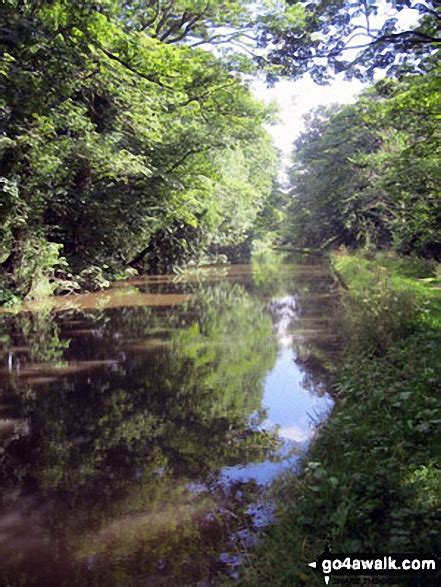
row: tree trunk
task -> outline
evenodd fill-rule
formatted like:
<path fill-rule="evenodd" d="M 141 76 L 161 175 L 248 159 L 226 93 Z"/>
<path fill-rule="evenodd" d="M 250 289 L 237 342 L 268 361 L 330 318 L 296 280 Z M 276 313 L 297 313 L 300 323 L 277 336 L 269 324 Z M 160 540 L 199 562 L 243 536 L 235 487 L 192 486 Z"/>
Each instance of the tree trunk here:
<path fill-rule="evenodd" d="M 26 295 L 31 287 L 31 283 L 20 283 L 20 270 L 22 266 L 24 251 L 24 245 L 27 232 L 26 227 L 20 226 L 12 229 L 13 244 L 11 252 L 1 265 L 2 270 L 5 272 L 11 288 L 16 292 L 22 295 Z"/>
<path fill-rule="evenodd" d="M 152 249 L 151 245 L 149 245 L 142 250 L 131 260 L 126 264 L 132 268 L 139 269 L 142 262 L 145 257 Z"/>

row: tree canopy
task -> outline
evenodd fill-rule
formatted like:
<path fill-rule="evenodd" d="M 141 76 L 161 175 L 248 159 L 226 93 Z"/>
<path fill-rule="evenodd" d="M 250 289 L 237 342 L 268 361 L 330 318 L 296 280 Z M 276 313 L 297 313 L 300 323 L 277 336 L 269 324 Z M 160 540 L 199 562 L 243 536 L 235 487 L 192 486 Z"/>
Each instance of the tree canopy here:
<path fill-rule="evenodd" d="M 197 45 L 216 30 L 240 26 L 247 17 L 250 2 L 121 2 L 114 0 L 74 3 L 58 1 L 10 2 L 1 4 L 2 21 L 8 24 L 0 32 L 2 88 L 0 110 L 3 129 L 0 142 L 2 200 L 0 222 L 2 237 L 0 260 L 10 286 L 23 296 L 32 291 L 37 262 L 48 256 L 54 275 L 83 271 L 92 266 L 107 267 L 112 275 L 128 266 L 147 267 L 151 256 L 151 270 L 166 270 L 215 244 L 218 248 L 246 238 L 253 219 L 268 197 L 276 167 L 276 156 L 264 127 L 273 114 L 253 97 L 245 81 L 250 62 L 223 59 Z M 230 177 L 226 168 L 234 158 L 238 170 Z M 252 174 L 251 167 L 264 170 Z"/>
<path fill-rule="evenodd" d="M 261 19 L 260 42 L 262 46 L 271 43 L 266 59 L 274 69 L 269 74 L 270 81 L 280 74 L 298 77 L 308 71 L 316 82 L 323 83 L 329 80 L 333 75 L 344 72 L 347 78 L 355 77 L 367 81 L 372 81 L 377 70 L 385 70 L 389 76 L 430 71 L 433 67 L 436 51 L 441 42 L 441 14 L 438 2 L 413 0 L 364 0 L 360 2 L 341 0 L 320 0 L 316 2 L 287 0 L 282 13 L 268 14 Z"/>

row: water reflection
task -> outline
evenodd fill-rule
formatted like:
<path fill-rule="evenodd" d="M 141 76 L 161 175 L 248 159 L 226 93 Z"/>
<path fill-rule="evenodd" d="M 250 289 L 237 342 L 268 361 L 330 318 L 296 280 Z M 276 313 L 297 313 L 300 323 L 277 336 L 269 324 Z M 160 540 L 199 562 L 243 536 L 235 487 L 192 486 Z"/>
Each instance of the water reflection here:
<path fill-rule="evenodd" d="M 295 465 L 314 431 L 314 422 L 322 419 L 332 404 L 326 392 L 327 365 L 332 361 L 333 344 L 331 322 L 335 299 L 329 274 L 322 266 L 286 266 L 274 274 L 260 267 L 237 266 L 226 272 L 195 276 L 176 282 L 167 278 L 140 280 L 101 294 L 73 298 L 50 309 L 31 309 L 14 317 L 3 316 L 0 373 L 0 562 L 0 583 L 27 585 L 102 585 L 191 584 L 213 578 L 234 564 L 234 549 L 250 541 L 254 529 L 269 518 L 263 500 L 263 486 L 284 468 Z"/>

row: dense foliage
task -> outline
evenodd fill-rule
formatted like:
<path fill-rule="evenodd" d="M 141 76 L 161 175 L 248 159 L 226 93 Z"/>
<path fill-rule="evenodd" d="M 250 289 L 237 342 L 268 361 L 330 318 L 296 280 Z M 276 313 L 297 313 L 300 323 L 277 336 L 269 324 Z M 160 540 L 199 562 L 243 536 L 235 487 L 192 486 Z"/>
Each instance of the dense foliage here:
<path fill-rule="evenodd" d="M 419 255 L 441 257 L 441 201 L 439 189 L 441 164 L 439 118 L 440 107 L 439 76 L 435 73 L 425 75 L 406 77 L 400 81 L 383 80 L 362 95 L 354 106 L 320 108 L 309 118 L 307 130 L 297 139 L 291 176 L 293 185 L 286 233 L 289 240 L 309 246 L 319 247 L 329 241 L 352 246 L 391 246 L 401 253 L 415 253 Z"/>
<path fill-rule="evenodd" d="M 253 98 L 245 80 L 252 67 L 244 56 L 217 56 L 199 45 L 213 30 L 237 27 L 249 17 L 247 2 L 173 2 L 157 11 L 154 2 L 121 2 L 117 0 L 73 2 L 39 0 L 31 2 L 11 0 L 0 5 L 0 19 L 7 25 L 1 29 L 0 166 L 2 170 L 0 214 L 0 257 L 6 285 L 21 296 L 38 289 L 38 278 L 70 277 L 70 272 L 91 274 L 103 268 L 112 276 L 130 266 L 164 272 L 215 244 L 218 250 L 247 239 L 254 219 L 269 193 L 277 159 L 262 124 L 270 119 L 270 111 Z"/>

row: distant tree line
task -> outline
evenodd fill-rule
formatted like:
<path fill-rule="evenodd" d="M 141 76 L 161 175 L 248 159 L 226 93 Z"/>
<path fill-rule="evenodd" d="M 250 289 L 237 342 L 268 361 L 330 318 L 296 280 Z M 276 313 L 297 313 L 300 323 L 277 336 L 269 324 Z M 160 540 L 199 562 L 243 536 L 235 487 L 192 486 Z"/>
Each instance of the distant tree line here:
<path fill-rule="evenodd" d="M 384 79 L 362 94 L 356 104 L 342 107 L 318 108 L 309 117 L 306 130 L 295 143 L 291 175 L 292 189 L 287 201 L 286 237 L 290 242 L 317 248 L 328 242 L 350 246 L 392 247 L 399 253 L 441 258 L 441 133 L 440 125 L 441 99 L 439 70 L 430 73 L 405 77 L 399 80 Z"/>

